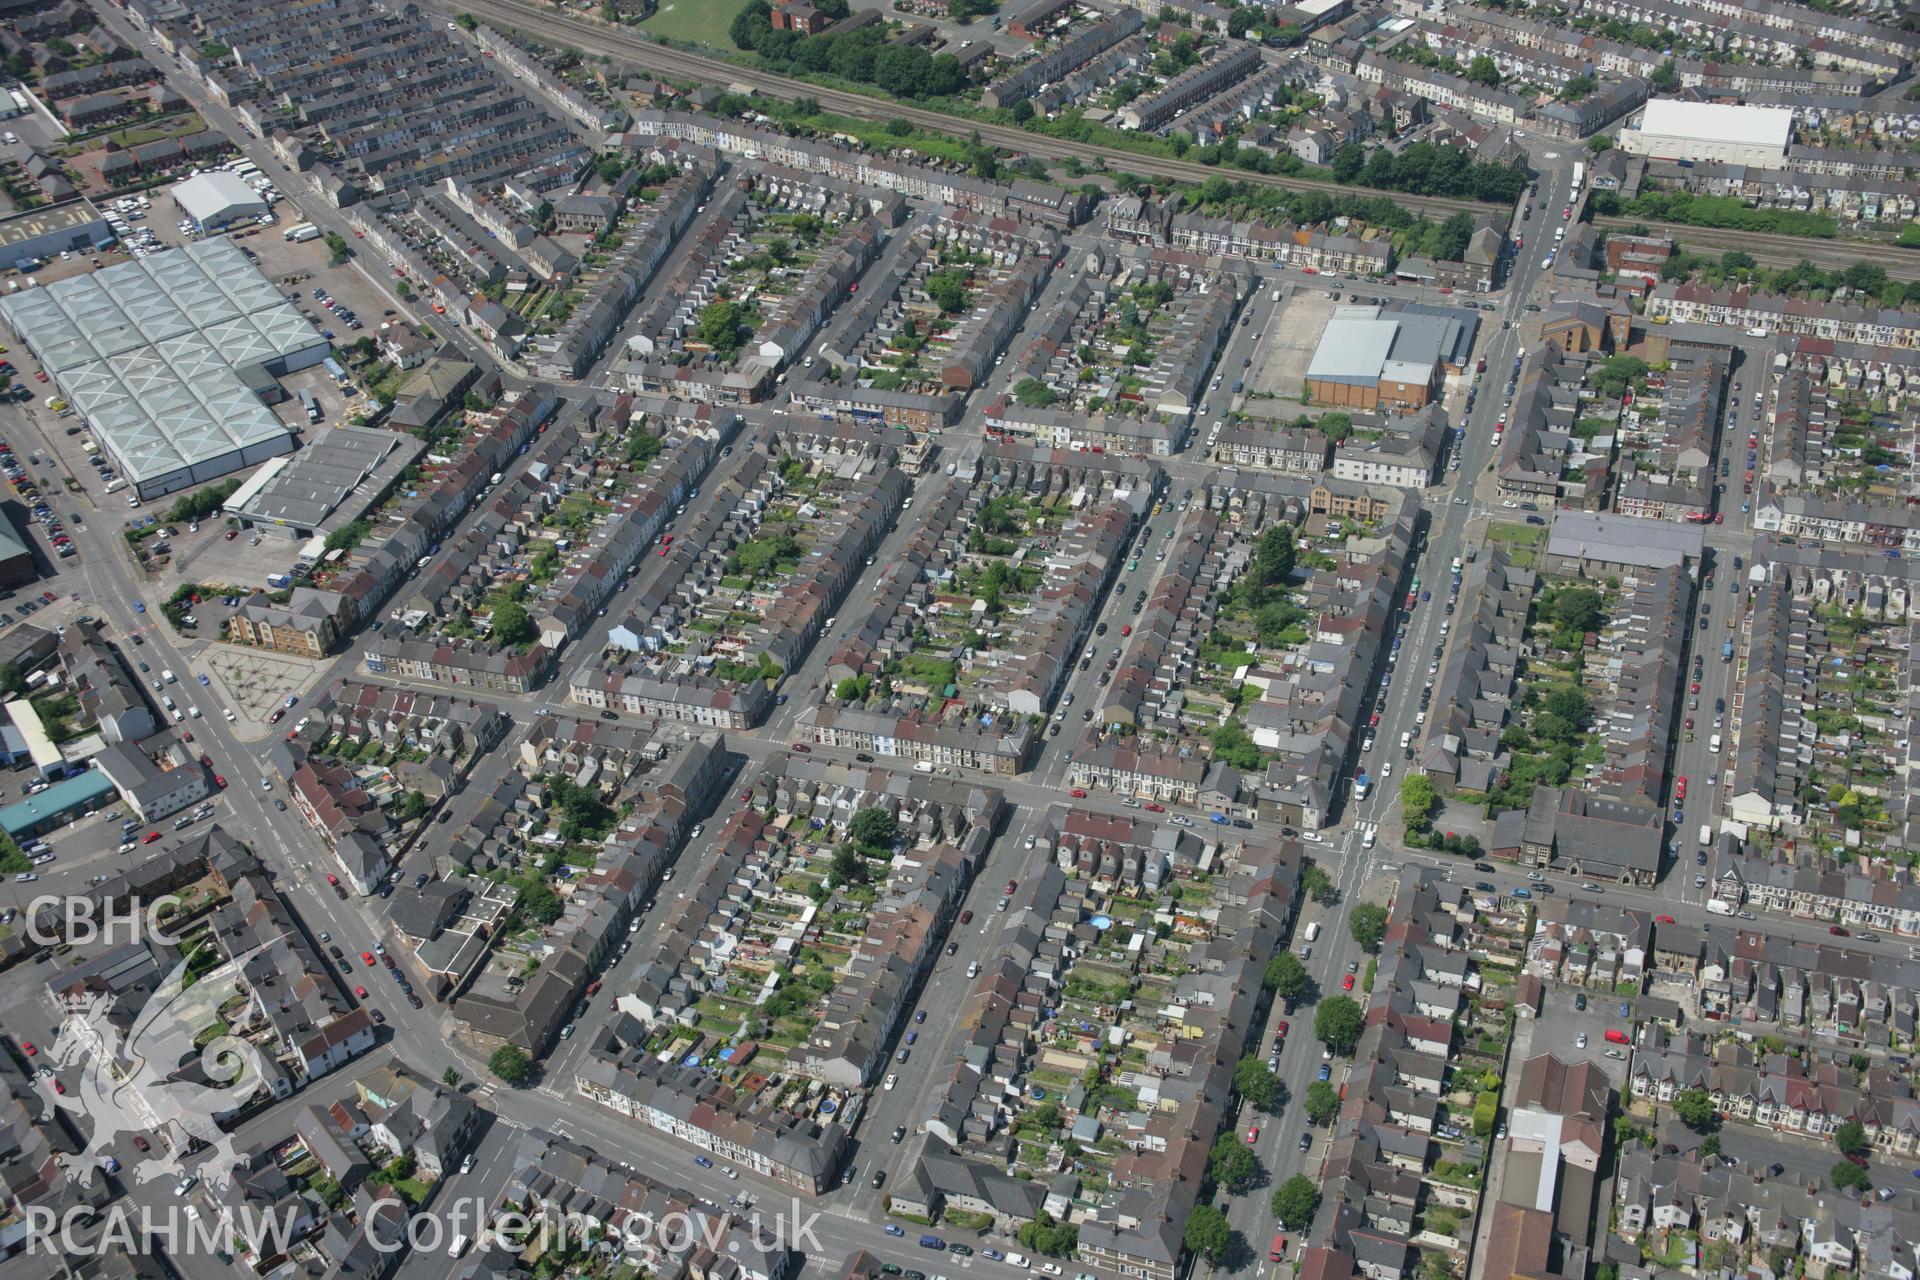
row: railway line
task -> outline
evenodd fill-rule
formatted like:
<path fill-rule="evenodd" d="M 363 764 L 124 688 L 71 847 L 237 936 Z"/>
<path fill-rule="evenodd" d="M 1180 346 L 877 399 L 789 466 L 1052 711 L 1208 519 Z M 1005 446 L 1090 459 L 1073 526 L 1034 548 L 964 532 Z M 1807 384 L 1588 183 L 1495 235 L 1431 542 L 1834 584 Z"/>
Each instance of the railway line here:
<path fill-rule="evenodd" d="M 517 28 L 545 40 L 614 56 L 660 74 L 715 85 L 742 84 L 782 100 L 809 96 L 836 113 L 864 119 L 902 118 L 929 130 L 949 134 L 976 130 L 983 142 L 1009 151 L 1052 159 L 1074 158 L 1091 165 L 1104 161 L 1143 175 L 1195 183 L 1222 176 L 1253 184 L 1339 196 L 1365 193 L 1387 195 L 1411 210 L 1441 218 L 1461 211 L 1502 217 L 1501 207 L 1473 201 L 1378 192 L 1318 180 L 1222 169 L 1190 161 L 1115 151 L 1086 143 L 1034 134 L 1015 127 L 972 122 L 914 105 L 821 86 L 656 43 L 635 35 L 512 0 L 433 0 L 447 12 L 463 11 L 498 26 Z M 1920 280 L 1920 252 L 1879 243 L 1865 248 L 1857 242 L 1819 240 L 1783 235 L 1608 217 L 1595 219 L 1599 226 L 1620 229 L 1640 224 L 1692 247 L 1745 251 L 1765 266 L 1786 267 L 1805 259 L 1828 269 L 1848 266 L 1869 254 L 1897 280 Z"/>
<path fill-rule="evenodd" d="M 1891 278 L 1906 281 L 1920 279 L 1920 251 L 1900 248 L 1889 243 L 1815 239 L 1785 235 L 1703 227 L 1614 216 L 1595 217 L 1595 226 L 1620 232 L 1641 225 L 1651 232 L 1672 238 L 1688 250 L 1738 250 L 1750 254 L 1761 266 L 1790 267 L 1804 259 L 1826 270 L 1841 269 L 1863 260 L 1882 266 Z"/>
<path fill-rule="evenodd" d="M 1413 211 L 1441 218 L 1460 212 L 1502 215 L 1502 207 L 1469 200 L 1409 195 L 1343 186 L 1333 182 L 1224 169 L 1195 162 L 1139 154 L 1030 133 L 1016 127 L 974 122 L 902 102 L 819 86 L 766 71 L 664 46 L 596 24 L 505 0 L 460 0 L 441 6 L 448 11 L 464 11 L 497 26 L 519 28 L 546 40 L 597 53 L 603 52 L 658 73 L 718 86 L 737 82 L 783 100 L 809 96 L 836 113 L 866 119 L 903 118 L 919 126 L 948 135 L 977 131 L 982 141 L 995 147 L 1052 160 L 1071 158 L 1090 164 L 1103 160 L 1131 172 L 1195 183 L 1218 177 L 1293 190 L 1322 192 L 1331 196 L 1386 195 Z"/>

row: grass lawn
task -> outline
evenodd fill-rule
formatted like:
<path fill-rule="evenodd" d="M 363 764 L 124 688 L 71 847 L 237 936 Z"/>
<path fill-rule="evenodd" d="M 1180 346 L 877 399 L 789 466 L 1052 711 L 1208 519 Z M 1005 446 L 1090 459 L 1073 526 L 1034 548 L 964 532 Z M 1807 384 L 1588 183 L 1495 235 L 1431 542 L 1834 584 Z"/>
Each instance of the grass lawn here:
<path fill-rule="evenodd" d="M 650 32 L 680 40 L 705 44 L 718 49 L 733 50 L 728 34 L 733 19 L 746 4 L 746 0 L 664 0 L 655 15 L 638 25 Z"/>

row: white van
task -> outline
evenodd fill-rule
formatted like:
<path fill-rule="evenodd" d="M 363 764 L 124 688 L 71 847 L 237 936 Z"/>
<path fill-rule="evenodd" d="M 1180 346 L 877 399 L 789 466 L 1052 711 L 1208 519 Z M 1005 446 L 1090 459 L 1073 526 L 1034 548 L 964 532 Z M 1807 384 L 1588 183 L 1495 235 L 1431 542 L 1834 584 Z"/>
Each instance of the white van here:
<path fill-rule="evenodd" d="M 931 773 L 934 767 L 932 762 L 923 760 L 915 763 L 913 767 L 916 772 L 927 773 Z"/>
<path fill-rule="evenodd" d="M 1721 735 L 1717 733 L 1710 736 L 1709 746 L 1710 752 L 1717 755 L 1721 750 Z"/>
<path fill-rule="evenodd" d="M 1316 940 L 1321 930 L 1321 924 L 1316 921 L 1306 925 L 1304 933 L 1304 938 L 1306 942 L 1310 943 Z"/>
<path fill-rule="evenodd" d="M 1412 731 L 1403 731 L 1400 740 L 1400 745 L 1403 750 L 1409 747 L 1413 736 Z"/>
<path fill-rule="evenodd" d="M 1709 847 L 1712 843 L 1714 834 L 1711 825 L 1702 823 L 1698 831 L 1698 844 L 1704 848 Z"/>

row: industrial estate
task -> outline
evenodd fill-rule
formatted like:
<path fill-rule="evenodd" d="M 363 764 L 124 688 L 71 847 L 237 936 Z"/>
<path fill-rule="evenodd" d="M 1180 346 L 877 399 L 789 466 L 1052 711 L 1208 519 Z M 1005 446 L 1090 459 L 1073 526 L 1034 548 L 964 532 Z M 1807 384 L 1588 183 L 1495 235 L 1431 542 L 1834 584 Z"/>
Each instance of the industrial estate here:
<path fill-rule="evenodd" d="M 1841 0 L 0 0 L 0 1280 L 1914 1280 L 1920 1262 L 1920 651 L 1920 20 L 1910 6 Z"/>

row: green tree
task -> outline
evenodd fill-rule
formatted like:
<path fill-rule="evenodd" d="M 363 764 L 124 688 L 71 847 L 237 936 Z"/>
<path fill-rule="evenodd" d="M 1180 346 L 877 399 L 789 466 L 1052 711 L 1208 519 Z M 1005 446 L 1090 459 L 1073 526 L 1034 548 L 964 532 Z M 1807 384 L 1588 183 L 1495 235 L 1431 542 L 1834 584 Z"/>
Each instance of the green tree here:
<path fill-rule="evenodd" d="M 408 791 L 401 805 L 401 815 L 404 820 L 417 820 L 425 816 L 430 806 L 424 794 L 417 789 Z"/>
<path fill-rule="evenodd" d="M 0 664 L 0 692 L 9 695 L 17 695 L 25 691 L 25 681 L 17 663 Z"/>
<path fill-rule="evenodd" d="M 1235 1066 L 1235 1086 L 1240 1095 L 1252 1105 L 1264 1111 L 1270 1111 L 1279 1095 L 1279 1081 L 1272 1071 L 1257 1057 L 1250 1056 L 1242 1058 Z"/>
<path fill-rule="evenodd" d="M 1305 966 L 1292 951 L 1282 951 L 1275 954 L 1268 962 L 1265 972 L 1265 983 L 1278 995 L 1286 1000 L 1297 1000 L 1305 996 L 1312 986 L 1312 979 Z"/>
<path fill-rule="evenodd" d="M 536 629 L 524 606 L 514 601 L 503 601 L 494 606 L 491 620 L 493 639 L 500 645 L 515 645 L 530 641 L 537 635 Z"/>
<path fill-rule="evenodd" d="M 1322 435 L 1333 443 L 1338 444 L 1350 436 L 1352 429 L 1352 421 L 1348 415 L 1340 413 L 1330 413 L 1320 417 L 1315 425 Z"/>
<path fill-rule="evenodd" d="M 1321 867 L 1316 864 L 1308 867 L 1303 873 L 1301 883 L 1303 892 L 1313 901 L 1323 904 L 1330 904 L 1337 896 L 1337 889 L 1331 876 Z"/>
<path fill-rule="evenodd" d="M 1721 1139 L 1718 1133 L 1711 1133 L 1706 1136 L 1700 1145 L 1699 1151 L 1700 1157 L 1704 1160 L 1711 1160 L 1718 1156 L 1721 1150 Z"/>
<path fill-rule="evenodd" d="M 556 893 L 543 882 L 537 881 L 526 886 L 522 891 L 519 909 L 526 916 L 543 925 L 553 923 L 563 912 L 564 904 Z"/>
<path fill-rule="evenodd" d="M 831 863 L 831 882 L 836 885 L 843 884 L 864 884 L 870 879 L 869 860 L 851 844 L 843 844 L 836 850 Z"/>
<path fill-rule="evenodd" d="M 1711 1097 L 1705 1090 L 1695 1088 L 1683 1090 L 1675 1096 L 1673 1105 L 1677 1117 L 1687 1128 L 1703 1133 L 1712 1126 L 1715 1118 L 1715 1108 Z"/>
<path fill-rule="evenodd" d="M 929 274 L 924 285 L 928 297 L 946 313 L 953 314 L 967 309 L 969 300 L 966 288 L 966 272 L 959 270 L 944 270 Z"/>
<path fill-rule="evenodd" d="M 1869 1148 L 1869 1142 L 1863 1125 L 1859 1122 L 1850 1120 L 1837 1127 L 1832 1134 L 1834 1145 L 1845 1156 L 1860 1156 L 1866 1154 Z"/>
<path fill-rule="evenodd" d="M 1332 1119 L 1338 1109 L 1339 1101 L 1337 1093 L 1330 1083 L 1316 1080 L 1308 1085 L 1303 1098 L 1304 1110 L 1311 1124 L 1322 1125 Z"/>
<path fill-rule="evenodd" d="M 1043 1210 L 1034 1220 L 1020 1225 L 1015 1234 L 1020 1243 L 1040 1254 L 1053 1257 L 1072 1257 L 1077 1250 L 1078 1230 L 1077 1225 L 1060 1223 Z"/>
<path fill-rule="evenodd" d="M 719 356 L 729 359 L 738 352 L 743 342 L 746 328 L 746 312 L 739 302 L 721 298 L 703 308 L 695 333 L 697 340 L 711 348 Z"/>
<path fill-rule="evenodd" d="M 1244 38 L 1255 25 L 1258 19 L 1255 9 L 1244 7 L 1235 8 L 1229 15 L 1226 32 L 1233 38 Z"/>
<path fill-rule="evenodd" d="M 1488 1090 L 1477 1093 L 1472 1114 L 1472 1128 L 1475 1135 L 1484 1139 L 1493 1134 L 1496 1126 L 1499 1102 L 1499 1095 L 1497 1091 Z"/>
<path fill-rule="evenodd" d="M 1495 61 L 1489 55 L 1481 54 L 1472 60 L 1465 72 L 1465 79 L 1487 86 L 1497 86 L 1503 79 Z"/>
<path fill-rule="evenodd" d="M 849 825 L 849 837 L 862 851 L 876 856 L 890 855 L 897 836 L 897 824 L 894 816 L 885 809 L 870 807 L 857 811 Z"/>
<path fill-rule="evenodd" d="M 1264 532 L 1257 545 L 1254 564 L 1255 572 L 1260 585 L 1264 587 L 1273 587 L 1287 583 L 1295 567 L 1297 552 L 1293 536 L 1293 526 L 1283 523 Z"/>
<path fill-rule="evenodd" d="M 1232 1231 L 1226 1216 L 1211 1204 L 1203 1202 L 1195 1205 L 1188 1216 L 1183 1235 L 1183 1242 L 1188 1249 L 1216 1264 L 1224 1260 L 1231 1243 Z"/>
<path fill-rule="evenodd" d="M 478 23 L 474 16 L 469 13 L 463 12 L 457 14 L 454 20 L 459 26 L 470 32 L 477 28 Z"/>
<path fill-rule="evenodd" d="M 1232 1191 L 1239 1192 L 1251 1185 L 1259 1170 L 1257 1162 L 1250 1147 L 1234 1132 L 1225 1132 L 1218 1136 L 1209 1156 L 1208 1170 L 1211 1181 Z"/>
<path fill-rule="evenodd" d="M 364 519 L 352 521 L 334 530 L 326 537 L 324 545 L 327 550 L 350 549 L 365 539 L 371 531 L 371 525 Z"/>
<path fill-rule="evenodd" d="M 1567 631 L 1583 633 L 1594 629 L 1600 618 L 1604 599 L 1597 590 L 1585 587 L 1574 587 L 1560 591 L 1553 596 L 1548 609 L 1549 616 L 1556 625 Z"/>
<path fill-rule="evenodd" d="M 1577 101 L 1593 93 L 1598 87 L 1595 77 L 1583 74 L 1570 78 L 1562 87 L 1559 94 L 1561 100 L 1567 102 Z"/>
<path fill-rule="evenodd" d="M 1284 1229 L 1305 1230 L 1310 1224 L 1317 1210 L 1321 1197 L 1317 1184 L 1305 1176 L 1293 1175 L 1272 1193 L 1270 1205 L 1272 1213 Z"/>
<path fill-rule="evenodd" d="M 512 1087 L 523 1087 L 531 1080 L 533 1073 L 532 1061 L 526 1052 L 514 1045 L 504 1045 L 494 1051 L 488 1062 L 489 1070 L 500 1080 Z"/>
<path fill-rule="evenodd" d="M 1833 1165 L 1829 1174 L 1830 1183 L 1838 1190 L 1862 1193 L 1871 1187 L 1871 1179 L 1867 1171 L 1850 1161 L 1840 1161 Z"/>
<path fill-rule="evenodd" d="M 462 1082 L 461 1074 L 454 1067 L 448 1067 L 443 1070 L 441 1079 L 444 1086 L 451 1089 L 458 1089 Z"/>
<path fill-rule="evenodd" d="M 12 838 L 0 831 L 0 873 L 12 875 L 25 873 L 32 870 L 32 862 Z"/>
<path fill-rule="evenodd" d="M 763 36 L 771 32 L 770 7 L 765 0 L 750 0 L 731 21 L 729 29 L 729 38 L 736 47 L 745 50 L 756 50 Z"/>
<path fill-rule="evenodd" d="M 1597 156 L 1614 147 L 1614 140 L 1606 134 L 1595 134 L 1587 140 L 1588 150 Z"/>
<path fill-rule="evenodd" d="M 1030 100 L 1023 98 L 1016 102 L 1010 110 L 1013 121 L 1019 125 L 1025 125 L 1034 118 L 1035 111 Z"/>
<path fill-rule="evenodd" d="M 1026 377 L 1016 384 L 1012 391 L 1015 398 L 1021 405 L 1029 407 L 1048 407 L 1054 404 L 1058 398 L 1056 393 L 1042 380 L 1031 377 Z"/>
<path fill-rule="evenodd" d="M 1350 1054 L 1358 1040 L 1363 1024 L 1362 1013 L 1357 1003 L 1349 996 L 1335 995 L 1322 1002 L 1316 1011 L 1314 1030 L 1315 1036 L 1335 1052 L 1341 1054 Z"/>
<path fill-rule="evenodd" d="M 1405 827 L 1410 831 L 1423 833 L 1430 829 L 1439 801 L 1438 793 L 1430 778 L 1420 773 L 1408 773 L 1403 776 L 1400 786 L 1400 797 Z"/>
<path fill-rule="evenodd" d="M 1361 903 L 1353 908 L 1349 914 L 1349 928 L 1354 939 L 1366 952 L 1373 953 L 1379 950 L 1387 921 L 1387 914 L 1384 907 L 1373 903 Z"/>

